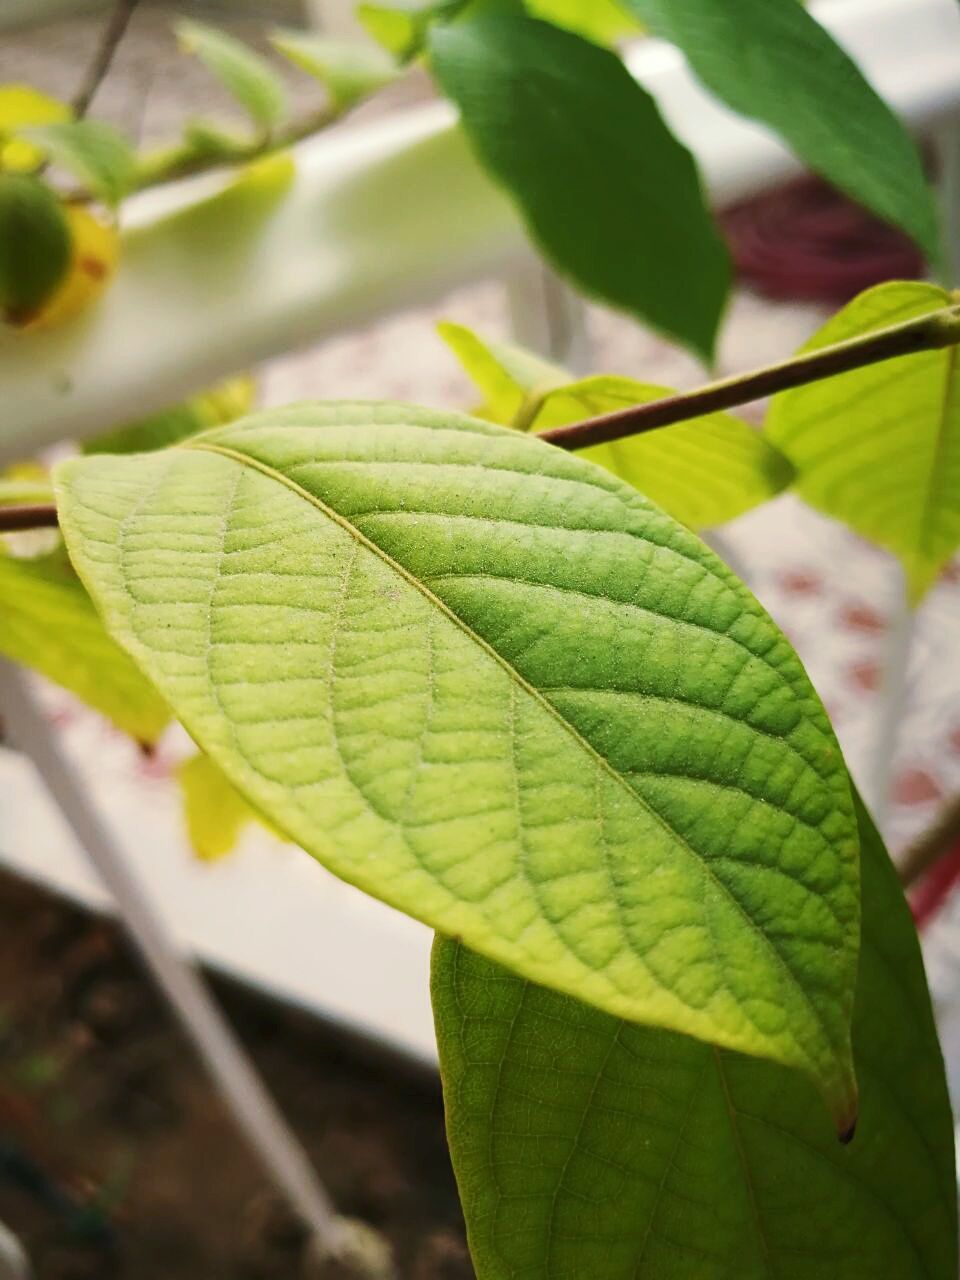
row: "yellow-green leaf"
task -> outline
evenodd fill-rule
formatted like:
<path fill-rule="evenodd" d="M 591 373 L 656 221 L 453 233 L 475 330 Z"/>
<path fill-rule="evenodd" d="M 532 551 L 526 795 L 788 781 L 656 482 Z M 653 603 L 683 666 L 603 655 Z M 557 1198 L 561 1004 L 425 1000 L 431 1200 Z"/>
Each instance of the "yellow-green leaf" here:
<path fill-rule="evenodd" d="M 25 84 L 0 84 L 0 168 L 9 171 L 28 171 L 34 169 L 43 159 L 43 152 L 32 144 L 14 135 L 24 127 L 67 121 L 72 115 L 70 106 Z"/>
<path fill-rule="evenodd" d="M 526 7 L 533 16 L 566 28 L 600 44 L 612 44 L 639 33 L 644 29 L 634 16 L 628 14 L 617 0 L 527 0 Z"/>
<path fill-rule="evenodd" d="M 791 459 L 797 470 L 796 489 L 807 502 L 896 554 L 903 562 L 913 603 L 921 599 L 960 544 L 960 357 L 956 346 L 907 356 L 782 393 L 774 399 L 765 427 L 767 438 Z M 866 291 L 830 320 L 802 350 L 813 350 L 944 308 L 954 300 L 944 289 L 921 282 L 894 282 Z"/>
<path fill-rule="evenodd" d="M 56 164 L 70 172 L 94 195 L 112 207 L 118 204 L 133 186 L 136 174 L 136 158 L 134 149 L 124 136 L 111 126 L 99 121 L 77 120 L 32 127 L 23 131 L 23 136 L 36 145 Z"/>
<path fill-rule="evenodd" d="M 258 817 L 237 790 L 207 754 L 200 752 L 185 760 L 176 771 L 183 799 L 186 822 L 191 846 L 201 860 L 214 861 L 226 856 L 234 850 L 246 826 Z"/>
<path fill-rule="evenodd" d="M 60 519 L 72 558 L 116 637 L 157 684 L 192 736 L 255 807 L 338 875 L 525 975 L 629 1019 L 666 1027 L 798 1067 L 816 1080 L 842 1129 L 856 1108 L 849 1039 L 859 933 L 858 834 L 846 771 L 828 720 L 792 648 L 746 588 L 693 534 L 607 471 L 522 433 L 456 414 L 394 404 L 332 403 L 266 411 L 157 453 L 68 459 L 55 472 Z"/>
<path fill-rule="evenodd" d="M 168 446 L 208 428 L 231 421 L 250 411 L 257 386 L 249 375 L 241 375 L 229 379 L 185 402 L 97 436 L 84 443 L 84 453 L 138 453 Z"/>
<path fill-rule="evenodd" d="M 171 719 L 166 704 L 123 649 L 108 635 L 87 593 L 61 551 L 32 560 L 0 555 L 0 654 L 29 667 L 69 690 L 141 742 L 154 742 Z"/>
<path fill-rule="evenodd" d="M 484 339 L 467 327 L 450 322 L 440 322 L 437 327 L 438 332 L 457 357 L 467 374 L 484 396 L 483 415 L 503 425 L 524 425 L 523 419 L 533 412 L 542 396 L 550 389 L 570 383 L 572 379 L 567 371 L 515 344 Z"/>
<path fill-rule="evenodd" d="M 723 524 L 776 495 L 790 484 L 794 471 L 786 457 L 744 421 L 728 413 L 718 412 L 687 422 L 582 451 L 582 455 L 603 466 L 642 491 L 682 523 L 698 530 Z M 532 430 L 542 431 L 675 394 L 669 389 L 615 376 L 596 376 L 549 392 L 534 419 Z"/>

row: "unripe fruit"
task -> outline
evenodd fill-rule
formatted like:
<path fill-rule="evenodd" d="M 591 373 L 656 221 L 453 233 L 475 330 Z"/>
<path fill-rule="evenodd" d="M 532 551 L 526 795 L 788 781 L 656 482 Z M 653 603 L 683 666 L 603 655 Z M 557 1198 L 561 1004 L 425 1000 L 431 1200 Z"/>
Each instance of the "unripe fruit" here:
<path fill-rule="evenodd" d="M 0 313 L 11 324 L 27 324 L 53 293 L 68 271 L 72 254 L 72 239 L 66 215 L 55 193 L 42 181 L 30 175 L 15 173 L 0 173 Z"/>

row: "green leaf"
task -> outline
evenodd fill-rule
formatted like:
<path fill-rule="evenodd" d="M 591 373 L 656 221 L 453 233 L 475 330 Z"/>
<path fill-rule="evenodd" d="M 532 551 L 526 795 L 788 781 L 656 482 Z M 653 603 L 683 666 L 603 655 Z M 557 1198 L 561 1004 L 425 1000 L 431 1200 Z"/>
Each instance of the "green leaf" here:
<path fill-rule="evenodd" d="M 163 701 L 127 655 L 108 635 L 87 594 L 61 551 L 29 560 L 0 555 L 0 654 L 35 670 L 76 695 L 141 742 L 150 743 L 156 740 L 171 718 Z"/>
<path fill-rule="evenodd" d="M 54 163 L 68 171 L 104 203 L 111 206 L 117 205 L 133 186 L 136 173 L 136 156 L 133 148 L 123 135 L 111 126 L 99 121 L 77 120 L 27 128 L 22 131 L 23 136 L 40 147 Z"/>
<path fill-rule="evenodd" d="M 161 453 L 68 459 L 54 473 L 61 521 L 72 558 L 114 634 L 160 689 L 190 733 L 254 807 L 341 877 L 526 975 L 629 1018 L 661 1025 L 800 1067 L 818 1081 L 839 1123 L 848 1123 L 856 1102 L 848 1042 L 859 928 L 856 824 L 845 770 L 827 718 L 792 649 L 747 590 L 699 540 L 609 473 L 532 437 L 459 415 L 397 405 L 334 403 L 257 414 Z"/>
<path fill-rule="evenodd" d="M 956 1275 L 956 1194 L 951 1111 L 915 930 L 891 864 L 862 808 L 863 938 L 854 1025 L 855 1056 L 862 1085 L 862 1112 L 857 1136 L 848 1148 L 838 1144 L 808 1083 L 791 1071 L 672 1034 L 631 1025 L 516 977 L 456 943 L 436 939 L 432 985 L 450 1142 L 478 1280 L 556 1280 L 572 1276 L 612 1280 L 769 1280 L 953 1280 Z"/>
<path fill-rule="evenodd" d="M 601 45 L 613 44 L 642 30 L 641 25 L 624 11 L 621 0 L 527 0 L 527 8 L 533 16 L 570 30 Z"/>
<path fill-rule="evenodd" d="M 180 19 L 174 24 L 177 37 L 185 52 L 196 54 L 229 92 L 244 108 L 256 124 L 267 132 L 277 125 L 286 113 L 286 98 L 282 83 L 267 61 L 243 42 L 216 28 L 192 20 Z"/>
<path fill-rule="evenodd" d="M 794 473 L 788 459 L 743 421 L 727 413 L 716 413 L 691 421 L 582 451 L 580 455 L 600 464 L 640 490 L 683 523 L 697 530 L 721 525 L 776 495 L 790 484 Z M 534 419 L 532 430 L 543 431 L 675 394 L 670 389 L 612 376 L 591 377 L 548 393 Z"/>
<path fill-rule="evenodd" d="M 182 763 L 176 772 L 183 797 L 186 822 L 191 845 L 198 858 L 204 861 L 215 861 L 230 854 L 236 846 L 246 826 L 257 819 L 256 814 L 213 761 L 205 753 L 197 753 Z"/>
<path fill-rule="evenodd" d="M 904 565 L 912 603 L 918 603 L 960 544 L 960 373 L 956 346 L 874 365 L 776 396 L 764 428 L 769 439 L 789 457 L 797 468 L 796 489 L 806 501 L 899 556 Z M 941 309 L 952 302 L 951 296 L 939 287 L 919 282 L 897 283 L 869 289 L 831 319 L 802 350 L 812 350 Z"/>
<path fill-rule="evenodd" d="M 438 332 L 457 357 L 465 371 L 484 396 L 483 416 L 505 425 L 522 425 L 520 420 L 535 410 L 543 396 L 551 388 L 568 384 L 573 380 L 567 371 L 514 344 L 484 339 L 467 327 L 450 322 L 442 322 L 437 325 Z"/>
<path fill-rule="evenodd" d="M 483 166 L 516 199 L 533 237 L 549 257 L 587 293 L 629 311 L 709 357 L 731 280 L 727 255 L 706 206 L 693 158 L 668 130 L 654 102 L 614 54 L 568 32 L 509 11 L 474 11 L 449 25 L 433 25 L 427 37 L 433 68 L 441 87 L 460 109 L 463 125 Z"/>
<path fill-rule="evenodd" d="M 83 452 L 88 454 L 107 453 L 138 453 L 166 447 L 214 426 L 234 420 L 251 409 L 255 392 L 255 383 L 248 375 L 240 375 L 230 379 L 180 405 L 172 407 L 92 438 L 83 444 Z"/>
<path fill-rule="evenodd" d="M 331 104 L 339 110 L 345 110 L 397 79 L 402 73 L 395 60 L 375 45 L 341 41 L 295 32 L 280 31 L 270 36 L 273 46 L 296 65 L 322 83 L 329 93 Z"/>
<path fill-rule="evenodd" d="M 655 32 L 679 46 L 706 87 L 736 111 L 762 122 L 778 133 L 807 165 L 881 218 L 906 230 L 936 263 L 941 253 L 938 218 L 917 148 L 896 116 L 867 82 L 857 66 L 807 10 L 794 0 L 623 0 Z"/>

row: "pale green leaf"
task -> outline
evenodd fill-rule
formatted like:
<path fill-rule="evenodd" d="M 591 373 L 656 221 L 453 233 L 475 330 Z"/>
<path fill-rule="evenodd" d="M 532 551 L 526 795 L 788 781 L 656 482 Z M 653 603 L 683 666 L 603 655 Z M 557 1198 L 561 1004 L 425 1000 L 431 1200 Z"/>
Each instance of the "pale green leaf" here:
<path fill-rule="evenodd" d="M 712 352 L 731 277 L 727 255 L 708 211 L 692 156 L 669 132 L 654 102 L 613 53 L 571 33 L 514 11 L 473 9 L 453 23 L 432 25 L 427 36 L 432 67 L 443 90 L 459 107 L 463 126 L 482 165 L 515 199 L 533 237 L 548 256 L 588 294 L 629 311 L 705 355 Z"/>
<path fill-rule="evenodd" d="M 70 691 L 143 743 L 154 742 L 171 718 L 164 702 L 130 659 L 126 652 L 108 635 L 87 594 L 61 551 L 31 560 L 0 555 L 0 654 L 35 670 Z"/>
<path fill-rule="evenodd" d="M 863 1092 L 858 1133 L 849 1147 L 839 1145 L 808 1082 L 788 1070 L 667 1032 L 640 1028 L 520 979 L 455 943 L 438 938 L 434 951 L 433 992 L 450 1141 L 478 1280 L 647 1280 L 956 1280 L 956 1193 L 951 1110 L 915 931 L 891 864 L 869 819 L 863 814 L 863 944 L 854 1021 L 855 1058 Z"/>
<path fill-rule="evenodd" d="M 642 30 L 641 25 L 627 12 L 621 0 L 527 0 L 527 8 L 533 16 L 566 28 L 598 43 L 606 45 L 615 43 Z"/>
<path fill-rule="evenodd" d="M 527 435 L 455 414 L 393 404 L 300 405 L 252 416 L 161 453 L 68 459 L 55 472 L 61 523 L 74 562 L 116 636 L 157 685 L 193 737 L 253 805 L 336 874 L 531 978 L 579 995 L 606 1010 L 796 1065 L 816 1079 L 841 1125 L 855 1110 L 849 1039 L 859 926 L 856 824 L 845 770 L 829 723 L 791 647 L 746 589 L 698 539 L 608 472 Z"/>
<path fill-rule="evenodd" d="M 133 186 L 136 174 L 136 156 L 133 148 L 124 136 L 111 126 L 99 121 L 77 120 L 32 127 L 23 130 L 23 136 L 43 150 L 55 164 L 68 171 L 95 196 L 110 206 L 118 204 Z"/>
<path fill-rule="evenodd" d="M 201 752 L 189 758 L 178 767 L 177 776 L 184 802 L 184 811 L 190 843 L 197 856 L 204 861 L 215 861 L 230 854 L 235 848 L 246 826 L 257 819 L 257 815 L 209 756 Z"/>
<path fill-rule="evenodd" d="M 776 495 L 792 481 L 793 469 L 785 457 L 745 422 L 727 413 L 716 413 L 691 421 L 585 450 L 580 454 L 605 467 L 640 490 L 683 523 L 697 530 L 723 524 Z M 675 394 L 669 389 L 615 376 L 596 376 L 548 393 L 533 421 L 532 430 L 543 431 Z"/>
<path fill-rule="evenodd" d="M 286 113 L 286 96 L 280 79 L 266 60 L 242 41 L 214 27 L 193 20 L 179 19 L 174 27 L 183 51 L 197 55 L 262 130 L 269 130 L 279 123 Z"/>
<path fill-rule="evenodd" d="M 912 602 L 918 603 L 960 544 L 960 373 L 956 346 L 873 365 L 779 395 L 774 399 L 765 427 L 767 437 L 791 459 L 797 470 L 796 489 L 809 503 L 898 555 L 904 564 Z M 872 288 L 849 304 L 814 336 L 803 350 L 813 350 L 940 309 L 953 301 L 943 289 L 920 282 L 896 282 Z"/>
<path fill-rule="evenodd" d="M 402 72 L 396 61 L 376 45 L 330 39 L 312 34 L 283 31 L 271 35 L 271 43 L 293 63 L 322 83 L 327 90 L 332 104 L 339 109 L 346 109 L 397 79 Z"/>
<path fill-rule="evenodd" d="M 545 393 L 554 387 L 569 384 L 573 379 L 567 371 L 515 344 L 484 339 L 467 327 L 450 322 L 442 322 L 437 325 L 438 332 L 457 357 L 464 370 L 484 396 L 484 415 L 504 425 L 522 425 L 528 409 L 532 413 Z"/>
<path fill-rule="evenodd" d="M 906 230 L 936 263 L 941 253 L 937 213 L 917 148 L 896 116 L 868 83 L 854 62 L 798 0 L 623 0 L 653 31 L 680 46 L 703 84 L 736 111 L 757 119 L 781 135 L 794 152 L 810 167 L 881 218 Z"/>
<path fill-rule="evenodd" d="M 255 381 L 247 375 L 238 375 L 185 402 L 97 436 L 85 442 L 82 450 L 86 453 L 136 453 L 166 447 L 208 428 L 228 422 L 248 412 L 252 407 L 255 391 Z"/>

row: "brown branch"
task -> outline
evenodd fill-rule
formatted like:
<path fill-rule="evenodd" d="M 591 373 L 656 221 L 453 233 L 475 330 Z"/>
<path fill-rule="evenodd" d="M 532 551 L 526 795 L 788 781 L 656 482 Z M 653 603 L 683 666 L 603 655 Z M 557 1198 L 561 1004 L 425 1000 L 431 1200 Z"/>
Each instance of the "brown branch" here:
<path fill-rule="evenodd" d="M 697 389 L 541 433 L 539 438 L 569 450 L 583 448 L 703 416 L 719 409 L 730 408 L 771 393 L 803 385 L 894 358 L 960 344 L 960 303 L 904 323 L 861 336 L 766 368 Z M 0 507 L 0 533 L 57 525 L 57 513 L 54 505 Z"/>
<path fill-rule="evenodd" d="M 539 433 L 541 438 L 563 449 L 574 450 L 618 440 L 741 405 L 784 391 L 898 357 L 960 344 L 960 305 L 954 305 L 918 318 L 864 335 L 742 375 L 731 377 L 693 390 Z"/>
<path fill-rule="evenodd" d="M 960 795 L 943 807 L 930 828 L 926 831 L 909 847 L 898 861 L 898 872 L 905 889 L 912 886 L 943 857 L 950 853 L 960 840 Z"/>
<path fill-rule="evenodd" d="M 126 31 L 139 0 L 117 0 L 103 32 L 99 43 L 79 89 L 72 100 L 72 109 L 76 119 L 83 118 L 108 72 L 117 49 Z"/>
<path fill-rule="evenodd" d="M 52 504 L 35 504 L 37 505 L 0 506 L 0 533 L 6 533 L 45 528 L 58 527 L 58 516 L 56 506 Z"/>

